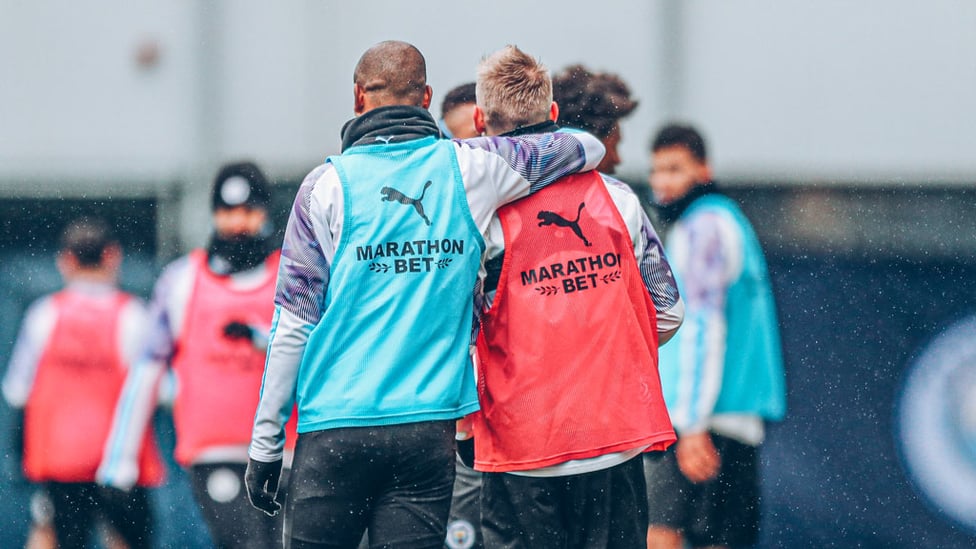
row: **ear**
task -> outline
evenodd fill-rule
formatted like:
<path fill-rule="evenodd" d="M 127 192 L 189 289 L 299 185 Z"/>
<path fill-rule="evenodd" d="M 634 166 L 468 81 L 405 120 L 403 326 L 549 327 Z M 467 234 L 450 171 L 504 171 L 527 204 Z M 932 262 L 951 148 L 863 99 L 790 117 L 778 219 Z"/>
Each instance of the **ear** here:
<path fill-rule="evenodd" d="M 550 120 L 557 123 L 559 112 L 559 108 L 557 102 L 553 101 L 550 108 Z"/>
<path fill-rule="evenodd" d="M 473 118 L 475 130 L 479 135 L 484 135 L 486 131 L 485 118 L 484 113 L 481 108 L 476 105 L 473 111 Z"/>
<path fill-rule="evenodd" d="M 426 109 L 429 109 L 431 103 L 432 97 L 432 88 L 430 85 L 426 85 L 425 88 L 423 102 L 422 106 Z"/>
<path fill-rule="evenodd" d="M 77 262 L 75 258 L 71 253 L 64 251 L 60 251 L 56 257 L 56 267 L 63 279 L 66 280 L 73 275 L 77 270 Z"/>
<path fill-rule="evenodd" d="M 109 245 L 103 251 L 102 260 L 102 264 L 109 272 L 113 273 L 117 272 L 121 265 L 123 257 L 122 256 L 122 251 L 119 245 Z"/>
<path fill-rule="evenodd" d="M 712 181 L 712 169 L 710 163 L 704 162 L 701 166 L 701 172 L 700 174 L 703 182 Z"/>
<path fill-rule="evenodd" d="M 357 116 L 363 114 L 365 111 L 365 90 L 358 84 L 354 84 L 354 112 Z"/>

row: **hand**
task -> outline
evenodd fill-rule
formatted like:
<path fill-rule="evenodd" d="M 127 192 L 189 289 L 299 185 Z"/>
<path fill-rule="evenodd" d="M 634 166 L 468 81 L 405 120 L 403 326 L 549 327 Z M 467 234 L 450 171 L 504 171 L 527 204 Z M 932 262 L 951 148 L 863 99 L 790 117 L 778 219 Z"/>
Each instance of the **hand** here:
<path fill-rule="evenodd" d="M 249 459 L 245 475 L 245 483 L 249 499 L 253 507 L 257 508 L 270 516 L 276 516 L 281 506 L 275 500 L 283 462 L 279 459 L 271 463 L 267 463 Z"/>
<path fill-rule="evenodd" d="M 676 449 L 676 455 L 679 468 L 684 475 L 693 483 L 700 483 L 711 480 L 717 477 L 721 463 L 721 459 L 714 445 L 708 432 L 702 432 L 679 436 Z"/>
<path fill-rule="evenodd" d="M 474 414 L 470 414 L 457 420 L 456 421 L 456 432 L 455 439 L 460 441 L 473 437 L 473 420 L 472 418 Z"/>
<path fill-rule="evenodd" d="M 96 483 L 101 486 L 114 488 L 123 492 L 128 492 L 136 483 L 139 476 L 139 465 L 135 458 L 130 459 L 122 458 L 113 463 L 112 469 L 107 468 L 108 463 L 113 460 L 103 460 L 96 472 Z"/>
<path fill-rule="evenodd" d="M 225 325 L 223 329 L 223 334 L 230 339 L 246 339 L 251 340 L 253 335 L 252 330 L 248 325 L 237 321 L 233 321 Z"/>

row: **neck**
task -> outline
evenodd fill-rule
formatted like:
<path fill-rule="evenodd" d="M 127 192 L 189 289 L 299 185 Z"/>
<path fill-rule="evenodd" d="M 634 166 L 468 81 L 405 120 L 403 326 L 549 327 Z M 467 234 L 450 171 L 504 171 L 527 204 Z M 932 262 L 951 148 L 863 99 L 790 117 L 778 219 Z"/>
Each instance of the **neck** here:
<path fill-rule="evenodd" d="M 68 283 L 110 284 L 116 283 L 116 274 L 106 269 L 95 268 L 97 269 L 80 269 L 65 277 Z"/>
<path fill-rule="evenodd" d="M 509 137 L 523 135 L 545 133 L 553 133 L 561 128 L 554 122 L 549 119 L 529 125 L 519 126 L 504 132 L 500 132 L 492 135 L 499 135 Z"/>
<path fill-rule="evenodd" d="M 440 130 L 427 109 L 414 106 L 385 106 L 372 109 L 347 122 L 342 129 L 342 150 L 360 145 L 396 143 L 431 136 L 440 136 Z"/>
<path fill-rule="evenodd" d="M 657 210 L 662 221 L 669 224 L 677 220 L 690 205 L 693 202 L 697 199 L 708 194 L 719 192 L 714 182 L 708 181 L 694 186 L 687 194 L 671 203 L 666 205 L 657 205 Z"/>

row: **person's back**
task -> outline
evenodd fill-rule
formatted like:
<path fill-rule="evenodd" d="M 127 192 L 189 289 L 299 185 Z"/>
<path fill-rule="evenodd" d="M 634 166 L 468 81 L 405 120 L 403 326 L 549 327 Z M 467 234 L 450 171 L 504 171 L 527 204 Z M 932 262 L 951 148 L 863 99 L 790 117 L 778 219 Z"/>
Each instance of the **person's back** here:
<path fill-rule="evenodd" d="M 4 395 L 13 406 L 24 408 L 23 460 L 26 478 L 43 484 L 52 503 L 54 532 L 61 547 L 83 547 L 94 530 L 96 517 L 107 519 L 131 547 L 150 545 L 151 521 L 145 487 L 159 485 L 165 472 L 153 440 L 144 440 L 137 450 L 140 467 L 136 490 L 121 498 L 109 497 L 94 484 L 117 401 L 145 322 L 144 306 L 137 298 L 118 289 L 115 284 L 122 251 L 104 221 L 85 217 L 70 224 L 64 233 L 57 263 L 67 287 L 34 303 L 27 313 L 4 383 Z"/>
<path fill-rule="evenodd" d="M 473 370 L 467 354 L 473 309 L 472 297 L 483 247 L 482 234 L 496 208 L 566 174 L 597 165 L 603 149 L 592 136 L 511 140 L 478 139 L 469 144 L 440 140 L 440 131 L 427 109 L 431 95 L 424 58 L 414 46 L 400 42 L 384 42 L 365 52 L 354 73 L 355 118 L 343 128 L 343 152 L 309 173 L 298 193 L 286 231 L 276 304 L 276 318 L 250 453 L 248 492 L 254 505 L 272 514 L 279 508 L 274 498 L 280 464 L 281 426 L 297 400 L 299 435 L 286 517 L 290 539 L 354 547 L 366 529 L 372 546 L 442 546 L 454 475 L 454 419 L 478 409 Z"/>
<path fill-rule="evenodd" d="M 450 419 L 477 408 L 473 376 L 466 374 L 467 348 L 456 343 L 468 336 L 472 308 L 470 294 L 445 289 L 471 287 L 471 273 L 477 270 L 483 243 L 475 224 L 458 222 L 457 208 L 466 201 L 462 182 L 455 172 L 442 169 L 454 163 L 454 144 L 431 136 L 399 143 L 356 146 L 329 160 L 341 183 L 346 223 L 341 234 L 346 248 L 338 250 L 330 270 L 329 290 L 325 296 L 323 317 L 310 334 L 297 389 L 303 396 L 299 414 L 302 431 L 363 425 L 363 415 L 371 421 L 424 421 Z M 371 111 L 373 117 L 395 118 L 404 107 L 384 107 Z M 323 388 L 317 364 L 329 364 L 329 384 Z M 372 341 L 369 352 L 352 352 L 356 345 Z M 436 369 L 417 368 L 416 364 L 440 364 Z M 355 123 L 347 131 L 356 132 Z"/>
<path fill-rule="evenodd" d="M 539 546 L 548 542 L 569 547 L 632 547 L 644 540 L 641 509 L 645 502 L 640 452 L 666 448 L 675 438 L 661 397 L 656 365 L 658 334 L 665 341 L 679 325 L 681 305 L 653 232 L 632 190 L 594 171 L 564 177 L 561 183 L 498 210 L 503 247 L 497 232 L 489 232 L 489 258 L 505 251 L 496 286 L 491 273 L 485 287 L 490 293 L 478 342 L 479 395 L 483 409 L 473 418 L 475 468 L 485 472 L 482 502 L 483 528 L 487 547 L 511 541 L 513 547 Z M 485 59 L 479 71 L 476 125 L 491 135 L 558 130 L 551 120 L 559 115 L 545 68 L 512 46 Z M 523 88 L 503 84 L 505 79 L 522 72 Z M 656 282 L 645 282 L 642 269 Z"/>

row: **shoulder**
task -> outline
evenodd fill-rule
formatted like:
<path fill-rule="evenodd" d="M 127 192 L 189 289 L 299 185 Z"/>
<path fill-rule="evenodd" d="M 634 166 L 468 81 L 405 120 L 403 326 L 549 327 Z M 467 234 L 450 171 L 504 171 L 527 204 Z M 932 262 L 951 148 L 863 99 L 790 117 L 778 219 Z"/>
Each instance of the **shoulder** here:
<path fill-rule="evenodd" d="M 324 182 L 326 182 L 331 178 L 337 178 L 334 162 L 328 161 L 317 166 L 309 172 L 306 175 L 303 179 L 301 186 L 313 188 Z"/>
<path fill-rule="evenodd" d="M 207 252 L 201 249 L 196 249 L 170 262 L 164 267 L 154 287 L 154 299 L 160 299 L 172 294 L 176 288 L 191 285 Z"/>
<path fill-rule="evenodd" d="M 178 277 L 183 274 L 194 269 L 194 263 L 197 262 L 200 255 L 206 252 L 201 249 L 194 249 L 193 251 L 177 258 L 165 265 L 160 275 L 160 280 Z"/>
<path fill-rule="evenodd" d="M 633 188 L 629 185 L 608 175 L 598 172 L 609 194 L 614 201 L 624 201 L 628 202 L 635 201 L 639 203 L 639 198 Z"/>
<path fill-rule="evenodd" d="M 332 162 L 326 162 L 311 170 L 304 178 L 295 199 L 296 207 L 308 209 L 312 202 L 329 202 L 342 195 L 342 186 L 337 169 Z"/>
<path fill-rule="evenodd" d="M 698 242 L 713 242 L 725 249 L 733 248 L 737 249 L 742 246 L 745 229 L 740 222 L 744 217 L 734 201 L 724 196 L 709 196 L 699 200 L 692 204 L 676 225 L 676 233 L 682 234 Z"/>
<path fill-rule="evenodd" d="M 39 321 L 43 318 L 56 313 L 55 304 L 55 297 L 61 292 L 56 292 L 39 297 L 29 304 L 24 314 L 24 324 L 30 324 Z"/>
<path fill-rule="evenodd" d="M 138 311 L 143 311 L 146 309 L 147 305 L 146 301 L 139 296 L 126 291 L 119 290 L 120 297 L 124 298 L 123 306 L 124 308 Z"/>
<path fill-rule="evenodd" d="M 600 173 L 604 185 L 611 199 L 624 219 L 628 221 L 636 220 L 646 216 L 639 198 L 633 188 L 629 185 L 608 175 Z"/>

